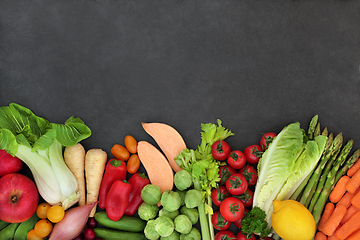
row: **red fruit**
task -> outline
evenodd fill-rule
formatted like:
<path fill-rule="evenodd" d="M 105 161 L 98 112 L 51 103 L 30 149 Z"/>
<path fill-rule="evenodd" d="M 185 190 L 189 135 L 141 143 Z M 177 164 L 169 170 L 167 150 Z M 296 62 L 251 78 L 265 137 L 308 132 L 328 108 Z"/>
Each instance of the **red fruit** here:
<path fill-rule="evenodd" d="M 35 212 L 39 203 L 39 195 L 35 183 L 29 178 L 22 174 L 16 173 L 10 173 L 0 178 L 0 220 L 11 223 L 19 223 L 28 220 Z"/>
<path fill-rule="evenodd" d="M 4 150 L 2 149 L 0 149 L 0 177 L 1 177 L 7 174 L 12 173 L 19 172 L 23 167 L 23 161 L 18 158 L 11 155 Z"/>

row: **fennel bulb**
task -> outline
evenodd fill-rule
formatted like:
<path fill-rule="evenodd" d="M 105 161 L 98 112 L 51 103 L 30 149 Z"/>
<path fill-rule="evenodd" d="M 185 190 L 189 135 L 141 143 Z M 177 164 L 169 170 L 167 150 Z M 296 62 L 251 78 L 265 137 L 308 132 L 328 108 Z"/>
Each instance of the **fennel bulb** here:
<path fill-rule="evenodd" d="M 63 156 L 63 148 L 67 146 L 71 146 L 90 136 L 91 132 L 81 119 L 71 117 L 63 124 L 50 123 L 45 119 L 37 116 L 28 109 L 15 103 L 13 103 L 8 106 L 0 107 L 0 148 L 17 157 L 23 161 L 28 166 L 31 171 L 39 193 L 45 201 L 52 205 L 62 205 L 63 209 L 67 209 L 78 202 L 80 196 L 76 179 L 74 175 L 65 164 Z"/>

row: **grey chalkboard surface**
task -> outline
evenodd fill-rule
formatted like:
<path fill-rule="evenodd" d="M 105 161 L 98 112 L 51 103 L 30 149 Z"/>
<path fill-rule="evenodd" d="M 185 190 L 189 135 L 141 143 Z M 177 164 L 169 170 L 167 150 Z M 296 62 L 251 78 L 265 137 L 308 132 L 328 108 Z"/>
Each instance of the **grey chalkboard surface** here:
<path fill-rule="evenodd" d="M 6 105 L 15 102 L 25 106 L 52 122 L 63 123 L 70 116 L 80 117 L 92 130 L 92 136 L 82 142 L 86 149 L 101 148 L 109 153 L 113 144 L 122 143 L 125 135 L 130 134 L 139 140 L 155 141 L 142 130 L 141 122 L 164 122 L 179 130 L 189 148 L 196 148 L 200 141 L 200 124 L 222 119 L 224 126 L 236 133 L 230 140 L 232 147 L 242 150 L 247 146 L 258 142 L 262 134 L 269 131 L 279 132 L 286 124 L 298 121 L 305 130 L 311 118 L 318 113 L 321 126 L 336 134 L 342 132 L 345 140 L 354 139 L 354 149 L 360 148 L 360 2 L 356 0 L 348 1 L 295 1 L 291 0 L 267 1 L 262 0 L 242 1 L 98 1 L 32 0 L 28 1 L 2 0 L 0 4 L 0 105 Z"/>

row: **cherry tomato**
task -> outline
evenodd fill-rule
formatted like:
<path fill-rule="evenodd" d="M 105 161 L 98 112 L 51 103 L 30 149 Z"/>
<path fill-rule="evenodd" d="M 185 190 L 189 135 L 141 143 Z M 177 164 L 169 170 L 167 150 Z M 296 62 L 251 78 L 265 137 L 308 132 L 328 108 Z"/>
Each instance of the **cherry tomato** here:
<path fill-rule="evenodd" d="M 220 231 L 215 235 L 214 240 L 226 240 L 235 239 L 235 237 L 234 233 L 233 233 L 229 230 L 222 230 Z"/>
<path fill-rule="evenodd" d="M 48 236 L 51 232 L 53 228 L 53 226 L 51 222 L 49 220 L 45 219 L 41 219 L 35 224 L 34 231 L 37 236 L 41 237 L 45 238 L 44 237 Z"/>
<path fill-rule="evenodd" d="M 127 163 L 127 171 L 132 174 L 136 173 L 138 170 L 140 166 L 140 160 L 137 154 L 132 154 L 129 159 Z"/>
<path fill-rule="evenodd" d="M 86 228 L 88 229 L 85 229 L 84 234 L 85 239 L 88 240 L 93 240 L 97 237 L 96 236 L 94 229 L 90 228 Z"/>
<path fill-rule="evenodd" d="M 29 231 L 27 235 L 27 240 L 44 240 L 44 238 L 42 237 L 40 237 L 35 234 L 35 230 L 33 229 Z"/>
<path fill-rule="evenodd" d="M 262 148 L 264 152 L 268 147 L 271 142 L 272 142 L 273 138 L 277 136 L 277 134 L 272 132 L 267 132 L 269 133 L 265 133 L 262 137 L 260 141 L 260 145 Z"/>
<path fill-rule="evenodd" d="M 87 227 L 91 228 L 95 228 L 97 226 L 97 222 L 94 217 L 89 217 L 87 223 Z"/>
<path fill-rule="evenodd" d="M 127 161 L 128 160 L 130 156 L 130 152 L 124 146 L 119 144 L 115 144 L 111 149 L 111 152 L 114 157 L 119 160 Z"/>
<path fill-rule="evenodd" d="M 243 218 L 240 218 L 240 219 L 234 222 L 233 222 L 235 226 L 239 229 L 242 227 L 241 222 Z M 249 209 L 245 208 L 244 210 L 244 214 L 246 212 L 249 212 Z"/>
<path fill-rule="evenodd" d="M 223 165 L 225 166 L 221 166 L 219 169 L 220 185 L 224 185 L 229 177 L 233 174 L 236 173 L 236 170 L 230 166 L 228 165 Z"/>
<path fill-rule="evenodd" d="M 239 170 L 239 173 L 243 174 L 247 181 L 249 186 L 254 186 L 256 183 L 258 178 L 258 174 L 257 171 L 252 165 L 246 164 L 243 168 Z"/>
<path fill-rule="evenodd" d="M 226 187 L 230 194 L 234 195 L 238 195 L 242 194 L 247 190 L 248 186 L 248 184 L 246 179 L 243 174 L 237 173 L 235 173 L 231 175 L 226 182 Z"/>
<path fill-rule="evenodd" d="M 64 208 L 62 206 L 58 205 L 53 205 L 55 206 L 51 206 L 47 211 L 47 216 L 48 220 L 52 222 L 52 223 L 56 223 L 60 221 L 64 218 L 65 212 Z"/>
<path fill-rule="evenodd" d="M 228 197 L 221 203 L 220 208 L 220 212 L 221 214 L 224 218 L 225 219 L 230 222 L 234 222 L 244 217 L 244 206 L 242 202 L 238 199 L 234 197 Z"/>
<path fill-rule="evenodd" d="M 253 202 L 253 198 L 254 194 L 252 190 L 248 188 L 244 193 L 237 196 L 235 197 L 241 200 L 243 202 L 244 206 L 245 207 L 249 207 L 251 206 Z"/>
<path fill-rule="evenodd" d="M 220 230 L 225 230 L 230 228 L 231 222 L 228 221 L 223 218 L 219 211 L 215 211 L 211 218 L 211 220 L 213 225 L 215 229 Z"/>
<path fill-rule="evenodd" d="M 246 158 L 243 152 L 239 151 L 240 150 L 235 150 L 230 153 L 229 156 L 227 160 L 227 162 L 232 168 L 237 169 L 241 169 L 246 163 Z"/>
<path fill-rule="evenodd" d="M 246 147 L 244 151 L 244 154 L 246 158 L 246 161 L 250 164 L 257 164 L 263 153 L 262 148 L 258 145 L 251 145 L 247 147 Z"/>
<path fill-rule="evenodd" d="M 131 135 L 127 135 L 124 140 L 124 143 L 126 148 L 129 152 L 133 154 L 137 152 L 137 143 L 136 139 L 132 136 Z"/>
<path fill-rule="evenodd" d="M 230 194 L 226 188 L 225 186 L 218 186 L 218 187 L 213 189 L 211 193 L 211 197 L 212 201 L 215 206 L 219 207 L 222 201 L 228 197 L 230 196 Z"/>
<path fill-rule="evenodd" d="M 252 234 L 254 233 L 250 234 L 250 236 L 246 236 L 248 235 L 244 233 L 240 230 L 237 234 L 236 236 L 236 240 L 256 240 L 256 238 L 254 234 Z"/>
<path fill-rule="evenodd" d="M 227 143 L 223 140 L 218 140 L 213 143 L 211 147 L 211 152 L 214 159 L 217 160 L 222 161 L 227 159 L 231 151 L 231 149 L 228 143 Z"/>
<path fill-rule="evenodd" d="M 46 219 L 47 217 L 47 210 L 52 206 L 49 203 L 45 202 L 44 203 L 40 203 L 37 208 L 36 211 L 37 216 L 41 219 Z"/>

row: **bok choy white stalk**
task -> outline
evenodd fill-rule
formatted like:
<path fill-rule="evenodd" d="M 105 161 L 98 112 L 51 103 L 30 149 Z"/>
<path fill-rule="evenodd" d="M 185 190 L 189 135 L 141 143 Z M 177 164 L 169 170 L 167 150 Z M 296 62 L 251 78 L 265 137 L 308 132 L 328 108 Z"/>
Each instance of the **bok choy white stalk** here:
<path fill-rule="evenodd" d="M 0 149 L 3 149 L 22 160 L 30 169 L 39 192 L 43 199 L 51 205 L 62 205 L 65 210 L 78 202 L 80 196 L 76 179 L 65 163 L 63 157 L 63 147 L 72 146 L 91 135 L 91 131 L 80 118 L 71 117 L 63 124 L 50 123 L 47 119 L 36 116 L 32 111 L 27 108 L 13 102 L 9 106 L 0 107 Z"/>

